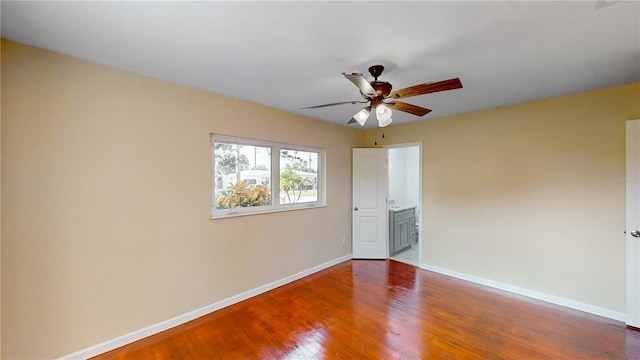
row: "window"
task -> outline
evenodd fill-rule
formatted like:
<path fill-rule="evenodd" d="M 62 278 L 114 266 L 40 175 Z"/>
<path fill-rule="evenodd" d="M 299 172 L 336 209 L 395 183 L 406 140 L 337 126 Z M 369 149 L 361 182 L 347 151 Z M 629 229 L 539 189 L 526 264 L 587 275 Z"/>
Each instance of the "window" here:
<path fill-rule="evenodd" d="M 212 139 L 213 183 L 212 218 L 217 218 L 268 212 L 292 210 L 324 206 L 323 151 L 315 148 L 257 140 L 238 138 L 213 134 Z"/>
<path fill-rule="evenodd" d="M 314 202 L 318 202 L 318 154 L 317 152 L 280 148 L 280 203 L 284 204 Z"/>
<path fill-rule="evenodd" d="M 219 209 L 231 209 L 239 207 L 265 206 L 272 204 L 272 199 L 270 185 L 271 173 L 270 169 L 272 148 L 225 141 L 214 142 L 213 147 L 214 157 L 215 191 L 214 208 Z"/>

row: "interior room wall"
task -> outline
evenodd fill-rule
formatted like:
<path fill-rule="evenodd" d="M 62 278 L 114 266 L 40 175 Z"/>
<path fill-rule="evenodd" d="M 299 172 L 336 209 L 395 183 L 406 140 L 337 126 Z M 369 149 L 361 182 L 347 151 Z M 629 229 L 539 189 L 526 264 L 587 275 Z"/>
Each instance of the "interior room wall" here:
<path fill-rule="evenodd" d="M 420 173 L 419 152 L 420 148 L 417 146 L 411 146 L 406 148 L 406 160 L 407 164 L 406 187 L 407 204 L 419 206 L 420 202 L 419 196 L 420 194 Z"/>
<path fill-rule="evenodd" d="M 362 132 L 89 63 L 2 40 L 1 59 L 2 92 L 1 151 L 1 251 L 2 358 L 54 358 L 207 305 L 351 253 L 351 248 L 340 243 L 351 235 L 351 148 L 371 146 L 376 135 L 373 131 Z M 624 312 L 624 121 L 640 117 L 640 82 L 634 84 L 387 128 L 379 146 L 421 141 L 423 174 L 423 262 L 427 264 Z M 210 136 L 211 132 L 320 147 L 327 150 L 327 208 L 210 221 Z M 309 230 L 310 224 L 332 224 L 321 232 Z"/>
<path fill-rule="evenodd" d="M 388 186 L 389 188 L 388 199 L 395 204 L 407 204 L 406 178 L 407 170 L 407 156 L 405 148 L 393 148 L 388 150 Z"/>
<path fill-rule="evenodd" d="M 389 192 L 388 196 L 395 204 L 410 205 L 420 205 L 419 196 L 419 146 L 409 146 L 407 147 L 396 147 L 388 149 Z"/>
<path fill-rule="evenodd" d="M 386 128 L 382 142 L 375 131 L 368 131 L 366 143 L 380 146 L 421 141 L 423 174 L 422 196 L 423 266 L 431 266 L 531 290 L 621 313 L 625 311 L 625 121 L 640 117 L 640 82 L 604 89 Z"/>
<path fill-rule="evenodd" d="M 62 356 L 191 311 L 350 254 L 350 240 L 342 246 L 342 238 L 351 239 L 351 148 L 364 146 L 364 132 L 335 125 L 121 71 L 3 40 L 1 53 L 2 95 L 2 202 L 1 211 L 2 229 L 2 358 L 44 359 Z M 210 132 L 311 146 L 326 149 L 327 207 L 216 220 L 210 220 L 211 188 Z"/>

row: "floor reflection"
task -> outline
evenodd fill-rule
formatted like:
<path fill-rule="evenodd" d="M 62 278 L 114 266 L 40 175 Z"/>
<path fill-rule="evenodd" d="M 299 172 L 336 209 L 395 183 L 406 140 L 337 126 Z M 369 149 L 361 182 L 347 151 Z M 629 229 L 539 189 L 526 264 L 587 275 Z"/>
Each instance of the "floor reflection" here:
<path fill-rule="evenodd" d="M 326 335 L 326 331 L 323 329 L 315 329 L 305 333 L 297 335 L 295 341 L 295 348 L 287 352 L 282 359 L 292 360 L 305 359 L 318 359 L 325 358 L 325 346 L 324 344 Z"/>
<path fill-rule="evenodd" d="M 416 290 L 419 286 L 419 278 L 416 267 L 407 267 L 407 265 L 396 261 L 387 261 L 387 272 L 388 283 L 387 292 L 387 296 L 388 304 L 386 312 L 386 317 L 387 331 L 385 341 L 385 346 L 391 349 L 402 349 L 411 348 L 418 353 L 422 353 L 423 342 L 421 340 L 421 318 L 424 316 L 422 304 L 419 298 L 419 294 Z"/>

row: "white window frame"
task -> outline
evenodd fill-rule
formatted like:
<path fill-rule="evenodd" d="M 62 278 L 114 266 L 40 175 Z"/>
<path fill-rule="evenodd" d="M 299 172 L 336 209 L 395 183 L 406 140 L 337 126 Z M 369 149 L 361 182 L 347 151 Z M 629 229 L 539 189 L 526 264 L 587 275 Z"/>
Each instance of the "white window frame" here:
<path fill-rule="evenodd" d="M 318 148 L 300 145 L 282 143 L 264 140 L 246 138 L 230 136 L 212 133 L 210 142 L 211 154 L 211 202 L 210 202 L 211 214 L 210 219 L 217 219 L 241 216 L 287 211 L 307 209 L 322 207 L 326 206 L 326 197 L 325 158 L 325 150 Z M 271 147 L 271 179 L 270 183 L 272 204 L 259 206 L 245 207 L 226 209 L 215 209 L 216 193 L 216 187 L 214 142 L 221 142 L 253 146 L 267 147 Z M 318 153 L 317 178 L 317 201 L 311 202 L 280 204 L 280 149 L 313 152 Z"/>

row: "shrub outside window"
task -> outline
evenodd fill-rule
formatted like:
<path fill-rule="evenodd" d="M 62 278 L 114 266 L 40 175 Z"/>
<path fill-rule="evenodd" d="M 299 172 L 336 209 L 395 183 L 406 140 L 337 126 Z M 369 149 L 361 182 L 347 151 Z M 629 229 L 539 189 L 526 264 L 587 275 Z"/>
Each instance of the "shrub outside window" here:
<path fill-rule="evenodd" d="M 272 199 L 270 186 L 271 180 L 271 147 L 258 146 L 227 142 L 214 142 L 213 148 L 214 152 L 215 194 L 214 205 L 215 209 L 229 209 L 233 208 L 271 205 Z"/>
<path fill-rule="evenodd" d="M 212 141 L 213 181 L 212 218 L 217 218 L 325 206 L 324 195 L 323 150 L 308 147 L 212 134 Z"/>

